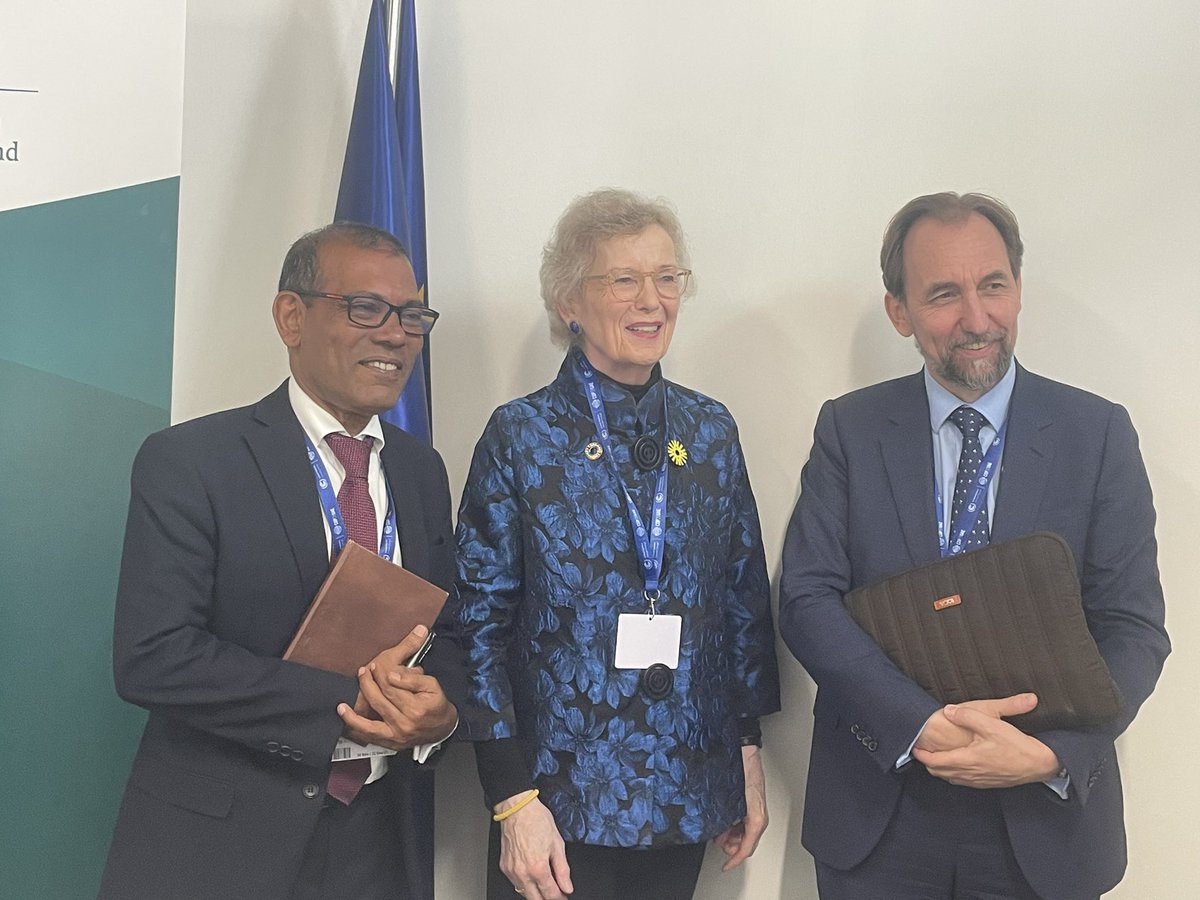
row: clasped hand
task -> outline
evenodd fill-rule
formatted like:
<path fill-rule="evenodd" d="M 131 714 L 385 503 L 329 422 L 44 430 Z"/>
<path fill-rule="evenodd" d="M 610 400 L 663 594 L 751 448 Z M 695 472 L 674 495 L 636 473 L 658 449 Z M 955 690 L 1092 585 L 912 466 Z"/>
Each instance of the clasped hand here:
<path fill-rule="evenodd" d="M 923 764 L 931 774 L 953 784 L 979 788 L 1009 787 L 1048 780 L 1060 770 L 1060 763 L 1054 752 L 1038 739 L 1024 733 L 1000 717 L 1030 712 L 1037 704 L 1036 694 L 1026 693 L 992 700 L 981 700 L 949 705 L 937 711 L 929 718 L 913 750 L 913 757 Z"/>
<path fill-rule="evenodd" d="M 406 668 L 405 664 L 421 646 L 429 630 L 419 624 L 397 645 L 381 652 L 369 664 L 358 671 L 359 693 L 353 708 L 343 702 L 336 710 L 344 723 L 345 736 L 361 744 L 373 743 L 393 750 L 440 742 L 453 730 L 457 715 L 455 707 L 449 702 L 436 678 L 425 674 L 420 667 Z"/>

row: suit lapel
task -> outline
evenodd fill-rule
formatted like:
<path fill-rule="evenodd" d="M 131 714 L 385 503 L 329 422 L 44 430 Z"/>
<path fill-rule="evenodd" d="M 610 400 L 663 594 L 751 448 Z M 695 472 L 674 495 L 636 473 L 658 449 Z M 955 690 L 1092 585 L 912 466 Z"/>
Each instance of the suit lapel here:
<path fill-rule="evenodd" d="M 392 499 L 396 508 L 399 544 L 404 568 L 427 579 L 430 574 L 429 540 L 425 529 L 421 498 L 407 448 L 402 445 L 403 438 L 389 434 L 381 453 L 381 458 Z"/>
<path fill-rule="evenodd" d="M 1031 374 L 1018 365 L 1017 374 L 1010 405 L 1001 472 L 992 525 L 992 542 L 1000 542 L 1030 533 L 1036 529 L 1054 449 L 1052 438 L 1053 417 L 1042 405 L 1037 376 Z"/>
<path fill-rule="evenodd" d="M 936 518 L 933 500 L 933 449 L 928 404 L 921 373 L 897 382 L 897 393 L 889 397 L 884 415 L 887 423 L 880 436 L 880 448 L 893 503 L 900 521 L 905 544 L 913 564 L 917 565 L 936 560 L 939 556 Z"/>
<path fill-rule="evenodd" d="M 270 494 L 291 547 L 305 598 L 314 596 L 330 568 L 319 503 L 317 503 L 312 471 L 307 458 L 303 431 L 291 408 L 285 384 L 257 404 L 253 413 L 253 422 L 244 436 Z"/>

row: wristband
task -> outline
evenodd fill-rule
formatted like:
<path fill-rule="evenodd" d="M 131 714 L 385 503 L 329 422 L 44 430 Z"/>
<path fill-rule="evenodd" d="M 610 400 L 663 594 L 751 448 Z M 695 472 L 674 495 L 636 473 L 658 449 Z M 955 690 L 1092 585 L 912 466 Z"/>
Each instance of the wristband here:
<path fill-rule="evenodd" d="M 521 809 L 538 797 L 540 793 L 539 789 L 533 788 L 525 797 L 503 812 L 494 814 L 492 818 L 494 822 L 501 822 Z"/>

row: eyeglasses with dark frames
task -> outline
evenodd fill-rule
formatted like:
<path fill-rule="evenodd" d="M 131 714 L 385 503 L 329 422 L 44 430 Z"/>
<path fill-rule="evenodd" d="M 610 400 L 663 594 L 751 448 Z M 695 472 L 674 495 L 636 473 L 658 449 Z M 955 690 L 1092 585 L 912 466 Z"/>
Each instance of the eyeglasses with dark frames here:
<path fill-rule="evenodd" d="M 344 307 L 350 322 L 360 327 L 373 329 L 382 327 L 394 312 L 404 332 L 422 337 L 430 333 L 439 317 L 439 313 L 431 308 L 415 305 L 394 305 L 373 294 L 357 294 L 349 295 L 289 289 L 303 298 L 321 298 L 340 302 Z"/>
<path fill-rule="evenodd" d="M 598 281 L 604 283 L 617 301 L 628 302 L 635 301 L 641 293 L 646 279 L 650 278 L 659 297 L 665 299 L 678 299 L 685 292 L 692 270 L 669 267 L 650 272 L 641 272 L 624 269 L 614 269 L 604 274 L 583 276 L 585 281 Z"/>

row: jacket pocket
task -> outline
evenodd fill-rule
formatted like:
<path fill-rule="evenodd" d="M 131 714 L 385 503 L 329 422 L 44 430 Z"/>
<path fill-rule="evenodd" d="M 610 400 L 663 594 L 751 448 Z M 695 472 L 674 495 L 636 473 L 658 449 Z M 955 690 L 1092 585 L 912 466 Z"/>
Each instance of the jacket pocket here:
<path fill-rule="evenodd" d="M 136 769 L 131 778 L 131 783 L 138 788 L 164 802 L 213 818 L 226 818 L 231 810 L 234 794 L 232 786 L 225 782 L 206 776 L 167 767 L 152 766 Z"/>

